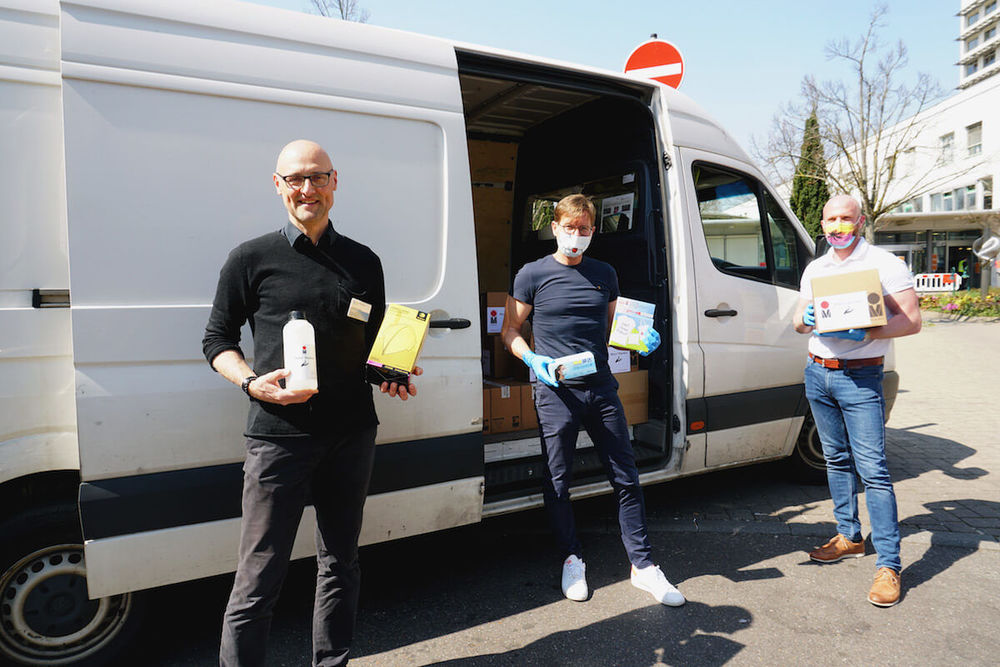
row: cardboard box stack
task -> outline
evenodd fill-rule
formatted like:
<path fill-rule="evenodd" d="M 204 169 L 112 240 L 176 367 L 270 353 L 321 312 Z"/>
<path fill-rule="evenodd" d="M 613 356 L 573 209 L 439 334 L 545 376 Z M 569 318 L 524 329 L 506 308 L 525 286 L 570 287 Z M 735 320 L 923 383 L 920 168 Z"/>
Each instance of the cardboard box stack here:
<path fill-rule="evenodd" d="M 484 376 L 491 379 L 510 379 L 523 380 L 527 379 L 527 367 L 518 359 L 506 350 L 502 339 L 501 332 L 505 315 L 507 292 L 487 292 L 481 296 L 482 306 L 483 362 Z"/>
<path fill-rule="evenodd" d="M 492 434 L 516 431 L 522 429 L 521 418 L 522 386 L 515 382 L 500 382 L 488 380 L 484 382 L 484 431 Z M 487 402 L 490 418 L 486 421 Z"/>
<path fill-rule="evenodd" d="M 649 384 L 648 382 L 648 370 L 639 370 L 615 375 L 619 385 L 618 395 L 623 405 L 627 422 L 631 425 L 648 421 Z"/>

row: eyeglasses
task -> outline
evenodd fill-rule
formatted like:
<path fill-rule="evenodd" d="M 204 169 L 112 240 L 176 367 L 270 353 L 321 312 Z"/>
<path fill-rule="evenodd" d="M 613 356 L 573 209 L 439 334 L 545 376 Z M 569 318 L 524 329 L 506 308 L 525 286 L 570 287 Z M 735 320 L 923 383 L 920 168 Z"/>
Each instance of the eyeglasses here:
<path fill-rule="evenodd" d="M 556 223 L 567 233 L 572 235 L 575 234 L 582 236 L 591 236 L 595 230 L 594 226 L 581 227 L 561 224 L 562 223 Z"/>
<path fill-rule="evenodd" d="M 289 187 L 296 190 L 302 188 L 308 179 L 315 188 L 321 188 L 326 186 L 330 183 L 333 172 L 333 170 L 326 172 L 319 172 L 307 175 L 297 174 L 292 174 L 287 176 L 276 173 Z"/>

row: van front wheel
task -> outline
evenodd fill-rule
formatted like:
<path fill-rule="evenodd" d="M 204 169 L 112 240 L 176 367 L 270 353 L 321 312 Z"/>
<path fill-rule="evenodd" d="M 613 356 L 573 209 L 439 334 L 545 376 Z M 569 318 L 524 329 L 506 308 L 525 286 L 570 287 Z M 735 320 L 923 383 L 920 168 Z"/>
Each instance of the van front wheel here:
<path fill-rule="evenodd" d="M 33 510 L 17 516 L 0 527 L 0 532 L 4 537 L 0 552 L 0 659 L 22 665 L 40 666 L 112 664 L 134 637 L 138 628 L 141 605 L 139 596 L 131 593 L 93 600 L 88 599 L 84 555 L 77 511 L 75 503 L 63 503 Z"/>
<path fill-rule="evenodd" d="M 821 484 L 826 483 L 826 466 L 821 443 L 811 411 L 807 411 L 805 418 L 792 455 L 789 459 L 789 466 L 792 476 L 798 481 L 810 484 Z"/>

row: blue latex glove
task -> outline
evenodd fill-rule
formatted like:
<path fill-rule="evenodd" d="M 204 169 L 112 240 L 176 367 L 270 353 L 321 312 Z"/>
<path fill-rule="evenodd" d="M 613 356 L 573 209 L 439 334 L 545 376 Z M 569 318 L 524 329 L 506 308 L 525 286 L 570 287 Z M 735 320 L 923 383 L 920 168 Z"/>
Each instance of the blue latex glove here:
<path fill-rule="evenodd" d="M 802 321 L 805 326 L 815 326 L 815 314 L 814 307 L 813 303 L 809 303 L 805 309 L 802 317 Z"/>
<path fill-rule="evenodd" d="M 557 387 L 558 383 L 549 368 L 550 364 L 554 361 L 551 357 L 536 354 L 530 350 L 523 353 L 522 360 L 528 367 L 532 369 L 536 377 L 545 384 L 552 387 Z"/>
<path fill-rule="evenodd" d="M 646 356 L 656 350 L 660 344 L 661 338 L 657 331 L 653 328 L 649 327 L 641 338 L 641 347 L 638 353 L 642 356 Z"/>
<path fill-rule="evenodd" d="M 838 338 L 850 340 L 858 342 L 863 341 L 866 335 L 866 331 L 862 329 L 850 329 L 845 331 L 841 331 L 820 333 L 814 332 L 814 334 L 821 337 Z"/>

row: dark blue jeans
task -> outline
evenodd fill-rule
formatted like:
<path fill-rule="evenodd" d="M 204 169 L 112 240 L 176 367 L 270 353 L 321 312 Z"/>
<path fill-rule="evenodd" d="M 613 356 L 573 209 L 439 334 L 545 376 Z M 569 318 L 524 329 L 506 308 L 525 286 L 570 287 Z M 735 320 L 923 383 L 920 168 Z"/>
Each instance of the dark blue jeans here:
<path fill-rule="evenodd" d="M 840 370 L 829 369 L 811 362 L 805 369 L 805 388 L 822 446 L 826 463 L 828 480 L 839 534 L 853 541 L 860 541 L 862 536 L 857 504 L 857 476 L 863 481 L 872 536 L 872 543 L 877 553 L 876 567 L 887 567 L 900 572 L 900 532 L 897 514 L 897 505 L 885 455 L 884 402 L 882 391 L 883 367 L 877 366 Z"/>
<path fill-rule="evenodd" d="M 567 387 L 562 385 L 554 389 L 539 382 L 535 382 L 535 399 L 543 455 L 547 462 L 543 483 L 543 494 L 547 511 L 557 545 L 563 559 L 573 553 L 582 558 L 582 548 L 577 536 L 570 498 L 573 470 L 573 462 L 579 428 L 583 426 L 591 438 L 613 488 L 618 504 L 618 514 L 622 540 L 631 563 L 640 568 L 652 565 L 642 491 L 623 408 L 617 394 L 617 382 L 612 380 L 595 387 Z"/>
<path fill-rule="evenodd" d="M 260 439 L 248 438 L 243 491 L 241 537 L 238 568 L 224 619 L 220 652 L 220 666 L 264 666 L 266 644 L 274 606 L 286 574 L 293 543 L 308 494 L 316 511 L 317 582 L 313 618 L 313 665 L 346 665 L 353 635 L 360 584 L 358 541 L 374 455 L 375 426 L 327 438 L 316 437 Z"/>

